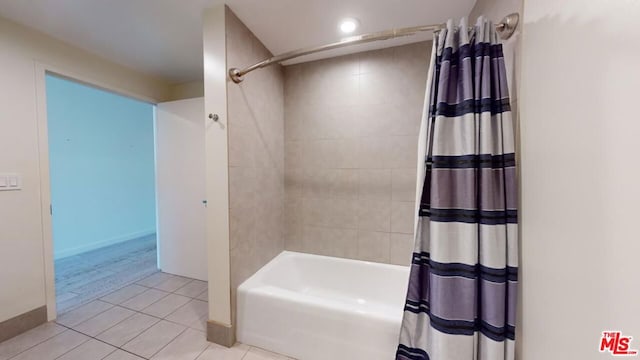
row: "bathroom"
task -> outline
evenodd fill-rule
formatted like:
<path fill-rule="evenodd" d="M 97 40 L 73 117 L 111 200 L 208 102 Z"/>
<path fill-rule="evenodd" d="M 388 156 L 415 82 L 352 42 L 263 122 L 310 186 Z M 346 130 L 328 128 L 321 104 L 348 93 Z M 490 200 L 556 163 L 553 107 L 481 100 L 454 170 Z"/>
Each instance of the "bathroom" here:
<path fill-rule="evenodd" d="M 635 356 L 639 331 L 635 256 L 640 249 L 632 231 L 640 172 L 632 164 L 639 125 L 625 112 L 640 81 L 640 71 L 630 67 L 640 56 L 631 45 L 640 35 L 635 24 L 640 8 L 635 2 L 523 0 L 398 1 L 226 0 L 113 2 L 61 0 L 57 3 L 38 0 L 28 3 L 0 1 L 0 62 L 3 84 L 0 93 L 0 205 L 0 360 L 107 359 L 289 359 L 312 360 L 349 359 L 602 359 L 622 351 Z M 160 236 L 176 229 L 196 230 L 160 246 L 176 267 L 161 264 L 157 273 L 67 311 L 56 310 L 46 129 L 46 96 L 42 89 L 47 73 L 153 104 L 156 144 L 162 139 L 176 169 L 164 167 L 163 176 L 175 196 L 156 193 L 170 205 L 188 198 L 199 219 L 174 207 L 170 217 L 157 215 Z M 631 342 L 627 350 L 608 345 L 611 332 Z M 203 276 L 195 276 L 178 269 L 197 265 Z M 197 168 L 197 174 L 183 169 L 184 164 Z M 169 162 L 155 158 L 160 170 Z M 592 259 L 600 266 L 582 265 Z"/>

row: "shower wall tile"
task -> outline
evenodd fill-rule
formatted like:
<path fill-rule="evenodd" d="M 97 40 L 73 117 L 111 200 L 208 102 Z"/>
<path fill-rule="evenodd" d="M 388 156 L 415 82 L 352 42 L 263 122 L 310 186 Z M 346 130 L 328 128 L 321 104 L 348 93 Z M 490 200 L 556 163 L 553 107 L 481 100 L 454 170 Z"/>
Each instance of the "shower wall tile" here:
<path fill-rule="evenodd" d="M 395 104 L 403 95 L 398 93 L 398 88 L 393 83 L 393 78 L 383 73 L 365 73 L 360 75 L 359 86 L 360 91 L 358 104 L 365 107 L 374 106 L 382 104 Z"/>
<path fill-rule="evenodd" d="M 393 169 L 391 178 L 392 198 L 395 201 L 414 201 L 416 193 L 416 179 L 417 173 L 416 169 Z"/>
<path fill-rule="evenodd" d="M 330 170 L 332 174 L 330 181 L 330 196 L 335 198 L 358 199 L 359 173 L 357 169 L 339 169 L 337 170 Z"/>
<path fill-rule="evenodd" d="M 304 225 L 301 223 L 295 223 L 285 222 L 285 247 L 287 250 L 301 252 L 309 252 L 303 245 L 303 231 Z"/>
<path fill-rule="evenodd" d="M 302 197 L 296 196 L 291 196 L 285 195 L 285 203 L 284 205 L 285 217 L 287 220 L 286 224 L 304 224 L 303 211 L 303 207 L 304 201 Z"/>
<path fill-rule="evenodd" d="M 302 247 L 308 252 L 320 255 L 353 258 L 357 257 L 357 230 L 353 229 L 345 229 L 326 227 L 322 227 L 306 225 L 303 229 Z"/>
<path fill-rule="evenodd" d="M 333 198 L 358 199 L 358 171 L 355 169 L 336 169 L 310 168 L 303 170 L 303 183 L 302 196 L 306 198 Z"/>
<path fill-rule="evenodd" d="M 379 231 L 389 232 L 391 227 L 391 201 L 387 200 L 360 200 L 358 208 L 358 229 L 362 230 Z"/>
<path fill-rule="evenodd" d="M 255 215 L 251 212 L 242 211 L 237 209 L 231 208 L 229 212 L 230 230 L 230 250 L 235 249 L 240 244 L 252 241 L 255 237 Z"/>
<path fill-rule="evenodd" d="M 333 169 L 315 168 L 311 168 L 307 169 L 304 169 L 304 175 L 303 196 L 306 198 L 328 198 L 331 194 L 331 188 L 333 181 L 334 173 Z"/>
<path fill-rule="evenodd" d="M 389 157 L 389 167 L 396 169 L 401 168 L 416 168 L 417 162 L 417 143 L 418 139 L 417 136 L 391 136 L 389 139 L 391 150 L 391 154 Z"/>
<path fill-rule="evenodd" d="M 229 136 L 228 140 L 229 152 L 229 166 L 248 167 L 253 167 L 255 164 L 255 145 L 257 142 L 257 134 L 254 128 L 239 125 L 235 125 L 229 128 Z"/>
<path fill-rule="evenodd" d="M 413 208 L 416 187 L 417 139 L 423 107 L 430 47 L 429 43 L 414 44 L 287 66 L 284 72 L 284 148 L 285 174 L 284 232 L 285 246 L 288 250 L 398 264 L 409 265 L 413 239 Z"/>
<path fill-rule="evenodd" d="M 414 215 L 413 215 L 415 208 L 414 202 L 404 202 L 392 201 L 391 220 L 391 231 L 395 233 L 399 233 L 412 234 L 414 225 Z"/>
<path fill-rule="evenodd" d="M 363 260 L 388 263 L 390 259 L 390 234 L 387 232 L 381 232 L 358 230 L 358 258 Z"/>
<path fill-rule="evenodd" d="M 302 208 L 303 223 L 306 225 L 321 226 L 333 228 L 353 229 L 357 228 L 358 222 L 357 209 L 358 201 L 353 199 L 325 198 L 304 198 Z"/>
<path fill-rule="evenodd" d="M 403 114 L 403 111 L 393 104 L 380 103 L 367 106 L 359 106 L 355 115 L 355 121 L 359 136 L 369 136 L 376 137 L 392 135 L 413 135 L 417 133 L 418 129 L 413 129 L 402 131 L 397 130 L 399 122 L 408 122 L 415 123 L 415 118 L 411 121 L 405 121 L 408 117 Z"/>
<path fill-rule="evenodd" d="M 366 137 L 358 138 L 357 155 L 357 160 L 358 168 L 365 169 L 383 169 L 390 168 L 392 152 L 392 148 L 391 137 L 387 136 L 381 136 L 379 137 Z"/>
<path fill-rule="evenodd" d="M 229 174 L 230 253 L 232 299 L 235 299 L 237 286 L 284 249 L 285 237 L 289 232 L 285 227 L 285 163 L 291 169 L 301 168 L 303 161 L 302 143 L 288 143 L 285 150 L 284 101 L 284 75 L 281 66 L 272 66 L 252 73 L 243 84 L 227 83 Z M 227 63 L 240 67 L 250 65 L 272 55 L 251 32 L 228 8 L 226 18 Z M 235 302 L 232 301 L 232 313 L 235 321 Z M 295 193 L 296 186 L 291 186 L 287 193 Z M 300 183 L 300 179 L 289 178 L 289 184 L 293 181 Z"/>
<path fill-rule="evenodd" d="M 303 191 L 303 187 L 307 170 L 303 168 L 293 168 L 285 166 L 285 195 L 292 197 L 302 197 Z"/>
<path fill-rule="evenodd" d="M 410 263 L 412 255 L 414 242 L 414 237 L 410 234 L 406 234 L 390 233 L 390 263 L 398 265 L 405 265 Z"/>
<path fill-rule="evenodd" d="M 248 167 L 229 167 L 229 205 L 231 209 L 237 209 L 243 211 L 249 211 L 253 208 L 255 203 L 258 184 L 257 173 L 256 168 Z"/>
<path fill-rule="evenodd" d="M 330 139 L 326 140 L 312 140 L 305 142 L 305 146 L 303 150 L 303 156 L 306 167 L 315 168 L 333 169 L 348 168 L 356 168 L 357 164 L 356 152 L 357 142 L 351 139 Z"/>
<path fill-rule="evenodd" d="M 359 61 L 359 74 L 368 74 L 372 73 L 393 75 L 390 70 L 395 66 L 395 60 L 394 62 L 395 52 L 400 49 L 396 48 L 386 48 L 361 54 Z M 402 49 L 403 53 L 409 49 Z"/>
<path fill-rule="evenodd" d="M 292 106 L 285 109 L 285 140 L 300 140 L 305 138 L 308 136 L 307 131 L 307 127 L 305 126 L 306 118 L 310 116 L 311 112 L 311 108 L 308 106 L 300 104 L 299 106 Z"/>
<path fill-rule="evenodd" d="M 392 173 L 390 169 L 358 169 L 359 174 L 358 195 L 360 200 L 390 200 L 392 193 Z"/>
<path fill-rule="evenodd" d="M 305 141 L 287 141 L 285 145 L 285 166 L 287 170 L 295 170 L 306 167 L 304 156 Z"/>

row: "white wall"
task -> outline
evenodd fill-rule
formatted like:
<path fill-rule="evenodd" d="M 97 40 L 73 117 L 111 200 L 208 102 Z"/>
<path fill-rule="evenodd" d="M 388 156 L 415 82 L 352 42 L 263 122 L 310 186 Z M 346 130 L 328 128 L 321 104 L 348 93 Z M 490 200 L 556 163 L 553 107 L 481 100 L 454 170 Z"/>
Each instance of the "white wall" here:
<path fill-rule="evenodd" d="M 156 110 L 156 159 L 161 160 L 156 163 L 158 261 L 160 270 L 169 273 L 207 281 L 208 275 L 207 244 L 205 234 L 205 219 L 206 207 L 202 200 L 206 200 L 205 189 L 205 142 L 204 133 L 205 119 L 203 98 L 158 103 Z"/>
<path fill-rule="evenodd" d="M 225 5 L 219 5 L 205 11 L 203 15 L 203 42 L 205 89 L 205 115 L 216 114 L 220 117 L 216 123 L 208 119 L 205 124 L 206 168 L 206 190 L 208 202 L 206 217 L 207 228 L 206 235 L 208 248 L 209 320 L 223 326 L 231 327 L 230 270 L 229 241 L 229 203 L 228 138 L 227 99 L 227 65 L 226 60 Z"/>
<path fill-rule="evenodd" d="M 43 63 L 66 73 L 109 88 L 151 100 L 163 100 L 169 97 L 169 87 L 164 81 L 144 75 L 110 62 L 41 34 L 0 18 L 0 172 L 17 172 L 23 175 L 23 191 L 0 192 L 0 322 L 7 319 L 45 305 L 45 288 L 43 238 L 43 219 L 41 213 L 40 179 L 42 175 L 39 166 L 36 85 L 36 63 Z"/>
<path fill-rule="evenodd" d="M 525 0 L 522 56 L 521 107 L 522 258 L 521 277 L 523 297 L 521 352 L 519 359 L 529 360 L 546 359 L 610 359 L 611 355 L 597 352 L 602 331 L 615 329 L 634 337 L 632 348 L 640 349 L 640 261 L 640 238 L 637 228 L 640 199 L 640 166 L 638 162 L 640 126 L 636 108 L 640 83 L 640 28 L 636 20 L 640 17 L 640 2 L 601 0 Z"/>
<path fill-rule="evenodd" d="M 195 98 L 204 97 L 204 81 L 194 81 L 190 82 L 177 84 L 172 85 L 170 91 L 172 101 L 173 100 L 178 100 Z"/>

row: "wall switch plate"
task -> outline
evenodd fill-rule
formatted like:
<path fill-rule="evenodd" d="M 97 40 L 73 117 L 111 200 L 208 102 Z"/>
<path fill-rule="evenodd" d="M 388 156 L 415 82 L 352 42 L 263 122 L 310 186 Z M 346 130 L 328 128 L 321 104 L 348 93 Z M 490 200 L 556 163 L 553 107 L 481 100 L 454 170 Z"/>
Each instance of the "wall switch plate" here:
<path fill-rule="evenodd" d="M 0 173 L 0 191 L 21 190 L 22 186 L 22 175 L 15 173 Z"/>

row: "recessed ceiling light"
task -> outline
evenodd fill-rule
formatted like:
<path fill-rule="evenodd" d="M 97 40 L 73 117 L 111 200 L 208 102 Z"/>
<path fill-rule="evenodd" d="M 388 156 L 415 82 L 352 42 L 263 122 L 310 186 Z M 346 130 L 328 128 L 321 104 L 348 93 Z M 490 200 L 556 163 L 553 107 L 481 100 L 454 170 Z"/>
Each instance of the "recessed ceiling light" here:
<path fill-rule="evenodd" d="M 357 28 L 359 24 L 358 20 L 353 18 L 346 18 L 341 21 L 339 27 L 342 32 L 346 34 L 353 33 Z"/>

